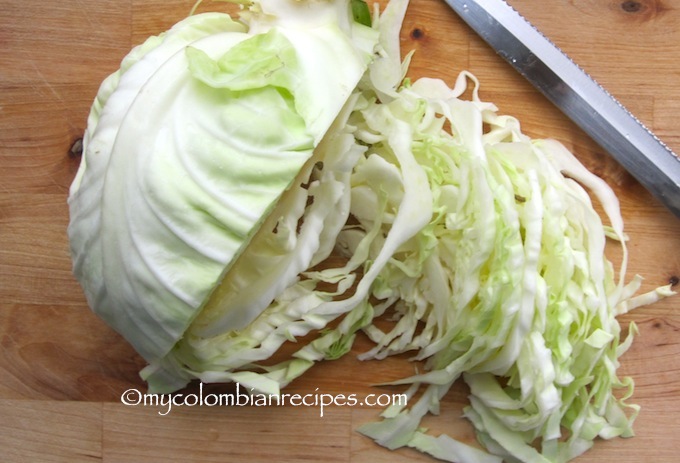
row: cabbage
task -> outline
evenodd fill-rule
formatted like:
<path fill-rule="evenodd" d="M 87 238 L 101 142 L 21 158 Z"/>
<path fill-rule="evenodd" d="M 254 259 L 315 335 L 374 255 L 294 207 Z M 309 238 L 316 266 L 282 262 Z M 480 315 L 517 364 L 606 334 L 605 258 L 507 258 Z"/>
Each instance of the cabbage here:
<path fill-rule="evenodd" d="M 190 16 L 166 33 L 151 38 L 131 52 L 122 62 L 121 69 L 103 82 L 89 118 L 84 143 L 84 159 L 71 188 L 69 200 L 71 221 L 68 229 L 75 271 L 95 312 L 121 333 L 150 364 L 147 376 L 154 389 L 170 391 L 187 383 L 189 376 L 175 369 L 172 351 L 231 268 L 286 190 L 294 192 L 294 182 L 307 181 L 298 177 L 333 122 L 368 67 L 378 38 L 376 31 L 353 21 L 347 1 L 309 2 L 261 0 L 244 13 L 240 22 L 223 13 L 208 13 Z M 239 328 L 246 326 L 269 301 L 262 299 L 256 307 L 244 305 L 232 310 L 225 322 Z M 298 253 L 294 275 L 310 262 Z M 312 243 L 304 243 L 308 254 L 313 254 Z M 270 278 L 288 278 L 285 273 Z M 334 66 L 341 59 L 343 67 Z"/>
<path fill-rule="evenodd" d="M 412 403 L 388 407 L 381 420 L 358 429 L 387 448 L 412 447 L 449 462 L 565 462 L 585 452 L 598 437 L 630 436 L 638 407 L 628 403 L 633 380 L 616 376 L 619 359 L 632 342 L 635 326 L 631 325 L 625 338 L 615 316 L 673 294 L 669 286 L 639 296 L 640 277 L 626 283 L 626 238 L 615 194 L 557 141 L 528 138 L 515 118 L 499 114 L 495 105 L 481 100 L 475 77 L 463 71 L 452 88 L 437 79 L 405 80 L 410 56 L 400 60 L 399 33 L 408 1 L 392 0 L 383 12 L 349 0 L 258 0 L 242 10 L 238 20 L 222 13 L 195 14 L 132 50 L 100 88 L 89 116 L 82 163 L 71 188 L 69 233 L 75 273 L 93 310 L 132 344 L 149 365 L 140 372 L 153 393 L 172 393 L 194 380 L 209 382 L 237 381 L 250 391 L 275 394 L 319 361 L 346 355 L 360 332 L 375 344 L 359 357 L 367 362 L 409 352 L 423 371 L 390 383 L 405 386 Z M 464 410 L 485 450 L 472 447 L 445 435 L 433 436 L 419 426 L 424 415 L 437 412 L 441 399 L 458 379 L 470 387 L 470 405 Z M 615 270 L 604 254 L 607 237 L 618 241 L 624 250 L 621 267 Z M 282 346 L 308 334 L 312 340 L 285 358 L 279 351 Z M 603 222 L 590 200 L 597 197 L 609 225 Z M 471 100 L 461 98 L 471 85 Z"/>
<path fill-rule="evenodd" d="M 518 120 L 498 114 L 496 107 L 479 99 L 477 79 L 463 72 L 452 89 L 439 80 L 425 79 L 403 85 L 393 102 L 377 103 L 362 111 L 363 119 L 358 127 L 374 138 L 385 129 L 386 118 L 407 122 L 413 129 L 407 145 L 427 176 L 434 203 L 433 219 L 395 254 L 374 284 L 373 298 L 397 301 L 387 314 L 396 321 L 387 332 L 370 325 L 363 329 L 376 346 L 361 356 L 365 361 L 412 351 L 414 360 L 421 361 L 426 371 L 391 383 L 412 385 L 408 396 L 422 395 L 407 408 L 402 403 L 385 411 L 383 421 L 362 426 L 359 431 L 392 450 L 407 445 L 448 461 L 463 462 L 495 461 L 445 436 L 433 437 L 420 430 L 420 420 L 428 413 L 438 414 L 439 402 L 456 380 L 463 379 L 470 388 L 470 403 L 464 414 L 474 424 L 480 443 L 506 461 L 539 462 L 565 462 L 588 450 L 596 437 L 630 436 L 638 407 L 626 402 L 632 392 L 632 380 L 617 378 L 618 359 L 629 346 L 636 331 L 633 323 L 625 340 L 620 342 L 621 329 L 615 317 L 637 304 L 630 299 L 640 285 L 639 277 L 625 285 L 626 239 L 616 197 L 604 182 L 586 170 L 564 146 L 553 140 L 532 140 L 521 132 Z M 619 241 L 625 253 L 618 279 L 604 254 L 607 235 Z M 374 211 L 365 210 L 371 199 L 361 196 L 352 212 L 368 231 Z M 582 185 L 587 186 L 602 204 L 611 225 L 604 226 Z M 668 286 L 639 297 L 650 303 L 673 293 Z M 473 85 L 471 102 L 460 99 L 470 81 Z M 373 146 L 382 159 L 390 159 L 378 144 Z"/>

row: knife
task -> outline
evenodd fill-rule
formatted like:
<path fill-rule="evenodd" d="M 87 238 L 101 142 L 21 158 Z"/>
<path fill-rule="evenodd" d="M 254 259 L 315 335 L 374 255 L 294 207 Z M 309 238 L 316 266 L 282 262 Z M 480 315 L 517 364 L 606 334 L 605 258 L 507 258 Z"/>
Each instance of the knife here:
<path fill-rule="evenodd" d="M 619 102 L 514 9 L 503 0 L 445 0 L 448 5 L 503 58 L 613 157 L 641 184 L 676 216 L 680 218 L 680 160 L 676 154 L 637 119 Z"/>

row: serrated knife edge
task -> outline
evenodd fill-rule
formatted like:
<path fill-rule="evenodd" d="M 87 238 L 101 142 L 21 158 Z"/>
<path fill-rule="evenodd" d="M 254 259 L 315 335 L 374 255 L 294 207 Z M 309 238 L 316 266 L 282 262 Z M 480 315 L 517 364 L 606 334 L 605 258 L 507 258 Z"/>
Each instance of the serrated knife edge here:
<path fill-rule="evenodd" d="M 503 0 L 445 0 L 450 7 L 512 66 L 599 144 L 676 216 L 680 218 L 680 158 L 616 99 L 528 21 Z"/>

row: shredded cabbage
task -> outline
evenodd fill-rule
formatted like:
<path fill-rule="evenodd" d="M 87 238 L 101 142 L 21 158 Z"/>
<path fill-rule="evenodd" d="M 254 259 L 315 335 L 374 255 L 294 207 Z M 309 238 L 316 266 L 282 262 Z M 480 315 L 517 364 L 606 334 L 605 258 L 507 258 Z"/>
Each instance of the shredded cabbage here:
<path fill-rule="evenodd" d="M 624 285 L 625 259 L 618 278 L 604 255 L 605 238 L 612 234 L 626 247 L 616 196 L 603 182 L 583 168 L 568 150 L 554 140 L 532 140 L 522 133 L 517 119 L 499 115 L 494 106 L 479 100 L 475 78 L 464 72 L 452 90 L 439 81 L 424 79 L 403 87 L 394 101 L 364 111 L 366 128 L 373 136 L 383 130 L 372 111 L 389 112 L 393 117 L 408 121 L 415 129 L 409 143 L 414 157 L 427 174 L 435 205 L 432 220 L 393 257 L 376 282 L 374 297 L 399 301 L 390 308 L 397 321 L 387 333 L 372 325 L 364 329 L 376 346 L 361 356 L 367 360 L 407 352 L 425 363 L 426 371 L 390 384 L 412 384 L 425 390 L 418 400 L 407 409 L 392 407 L 381 422 L 367 424 L 359 430 L 390 449 L 409 445 L 448 461 L 465 462 L 481 461 L 477 455 L 463 456 L 452 450 L 450 441 L 426 438 L 418 427 L 426 413 L 437 413 L 440 399 L 459 378 L 470 387 L 470 404 L 465 411 L 485 448 L 508 461 L 539 462 L 566 462 L 586 451 L 597 437 L 630 436 L 638 407 L 626 402 L 632 392 L 632 380 L 617 378 L 618 359 L 629 346 L 636 327 L 631 324 L 627 338 L 620 343 L 621 328 L 614 316 L 624 311 L 640 280 Z M 581 185 L 590 186 L 610 216 L 611 228 L 604 226 Z M 459 100 L 467 81 L 474 83 L 473 101 Z M 673 292 L 667 287 L 644 296 L 649 303 Z M 368 218 L 363 199 L 355 216 Z M 619 388 L 626 391 L 621 398 L 614 394 Z"/>
<path fill-rule="evenodd" d="M 442 460 L 460 462 L 566 462 L 588 450 L 597 437 L 630 436 L 638 407 L 627 402 L 633 390 L 632 379 L 617 377 L 618 360 L 631 344 L 636 328 L 632 323 L 625 338 L 615 316 L 674 293 L 669 286 L 639 296 L 640 277 L 626 283 L 626 239 L 615 193 L 555 140 L 534 140 L 522 133 L 518 119 L 499 114 L 495 105 L 481 100 L 476 77 L 462 71 L 452 88 L 436 79 L 405 80 L 410 56 L 400 59 L 399 32 L 409 1 L 392 0 L 383 12 L 350 0 L 258 0 L 244 9 L 238 21 L 223 13 L 195 14 L 134 49 L 101 87 L 89 116 L 81 166 L 71 188 L 69 233 L 75 272 L 94 311 L 125 337 L 149 363 L 141 373 L 152 392 L 172 393 L 194 380 L 209 382 L 237 381 L 251 391 L 275 394 L 319 361 L 346 355 L 360 331 L 375 344 L 359 357 L 369 362 L 409 351 L 425 370 L 411 377 L 395 379 L 415 401 L 386 409 L 381 420 L 358 429 L 387 448 L 412 447 Z M 433 436 L 420 427 L 423 416 L 438 413 L 440 400 L 459 379 L 470 387 L 470 403 L 465 411 L 485 451 L 457 441 L 454 436 Z M 274 365 L 270 361 L 284 343 L 312 334 L 314 339 Z M 604 254 L 606 238 L 617 239 L 625 252 L 616 272 Z M 591 194 L 599 200 L 609 224 L 605 225 L 591 202 Z M 327 259 L 333 254 L 345 255 L 345 261 L 333 267 Z M 387 317 L 394 321 L 387 331 L 374 321 Z M 472 99 L 462 99 L 471 83 Z"/>

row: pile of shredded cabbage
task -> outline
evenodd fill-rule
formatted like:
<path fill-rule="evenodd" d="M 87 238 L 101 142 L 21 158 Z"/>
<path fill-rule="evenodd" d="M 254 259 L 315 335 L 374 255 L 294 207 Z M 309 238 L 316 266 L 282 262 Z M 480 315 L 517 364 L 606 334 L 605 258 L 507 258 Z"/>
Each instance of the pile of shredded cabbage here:
<path fill-rule="evenodd" d="M 404 80 L 409 60 L 400 61 L 399 32 L 408 1 L 393 0 L 382 14 L 374 10 L 372 32 L 361 31 L 363 45 L 375 39 L 377 54 L 318 143 L 304 137 L 281 141 L 314 151 L 263 219 L 219 281 L 183 320 L 180 331 L 168 320 L 169 351 L 149 346 L 155 329 L 163 332 L 166 314 L 155 314 L 134 328 L 119 323 L 121 307 L 105 304 L 107 279 L 86 246 L 78 247 L 84 220 L 77 222 L 82 185 L 89 177 L 81 172 L 72 192 L 74 223 L 70 229 L 77 269 L 85 285 L 96 286 L 89 294 L 90 304 L 143 351 L 149 365 L 142 373 L 153 392 L 172 392 L 196 379 L 206 382 L 235 381 L 256 392 L 275 394 L 319 361 L 338 358 L 351 350 L 356 335 L 361 332 L 375 344 L 361 359 L 371 361 L 406 352 L 424 365 L 425 371 L 390 383 L 406 385 L 411 402 L 386 409 L 381 421 L 362 426 L 359 431 L 387 448 L 412 447 L 446 461 L 465 463 L 508 462 L 567 462 L 589 449 L 597 437 L 630 436 L 638 407 L 627 402 L 633 390 L 633 380 L 616 376 L 620 356 L 630 347 L 636 329 L 632 323 L 624 337 L 616 316 L 674 293 L 669 286 L 639 296 L 640 276 L 626 283 L 626 239 L 617 199 L 609 186 L 592 174 L 559 142 L 526 137 L 515 118 L 499 114 L 495 105 L 480 100 L 477 80 L 467 72 L 461 73 L 452 88 L 439 79 Z M 464 411 L 485 451 L 457 441 L 454 436 L 428 434 L 419 424 L 425 415 L 438 413 L 440 400 L 459 379 L 470 387 L 470 402 Z M 207 55 L 194 51 L 187 53 L 194 77 L 214 87 L 231 85 L 233 75 L 222 75 Z M 161 303 L 144 292 L 160 290 L 149 281 L 137 289 L 123 281 L 122 289 L 134 310 Z M 284 344 L 313 333 L 317 337 L 277 364 L 268 362 Z M 118 82 L 119 76 L 101 91 L 91 122 L 94 131 Z M 623 262 L 616 271 L 604 255 L 607 238 L 618 240 L 623 249 Z M 271 96 L 288 124 L 305 124 L 290 113 L 290 105 Z M 219 18 L 194 16 L 193 34 L 206 34 L 202 24 L 217 24 Z M 281 40 L 270 30 L 257 46 L 275 46 Z M 605 226 L 594 207 L 587 190 L 599 201 L 609 223 Z M 341 267 L 330 266 L 328 258 L 335 252 L 347 256 Z M 374 321 L 387 317 L 394 321 L 387 332 Z M 193 140 L 191 146 L 212 150 L 217 144 Z M 163 250 L 149 249 L 149 256 L 173 250 L 171 243 Z M 290 86 L 295 77 L 288 76 L 276 85 Z M 95 188 L 103 188 L 101 176 L 93 175 Z M 91 169 L 105 169 L 86 157 Z M 135 247 L 147 264 L 144 246 Z M 192 211 L 174 203 L 182 215 Z M 227 28 L 241 32 L 241 25 L 231 24 Z"/>

